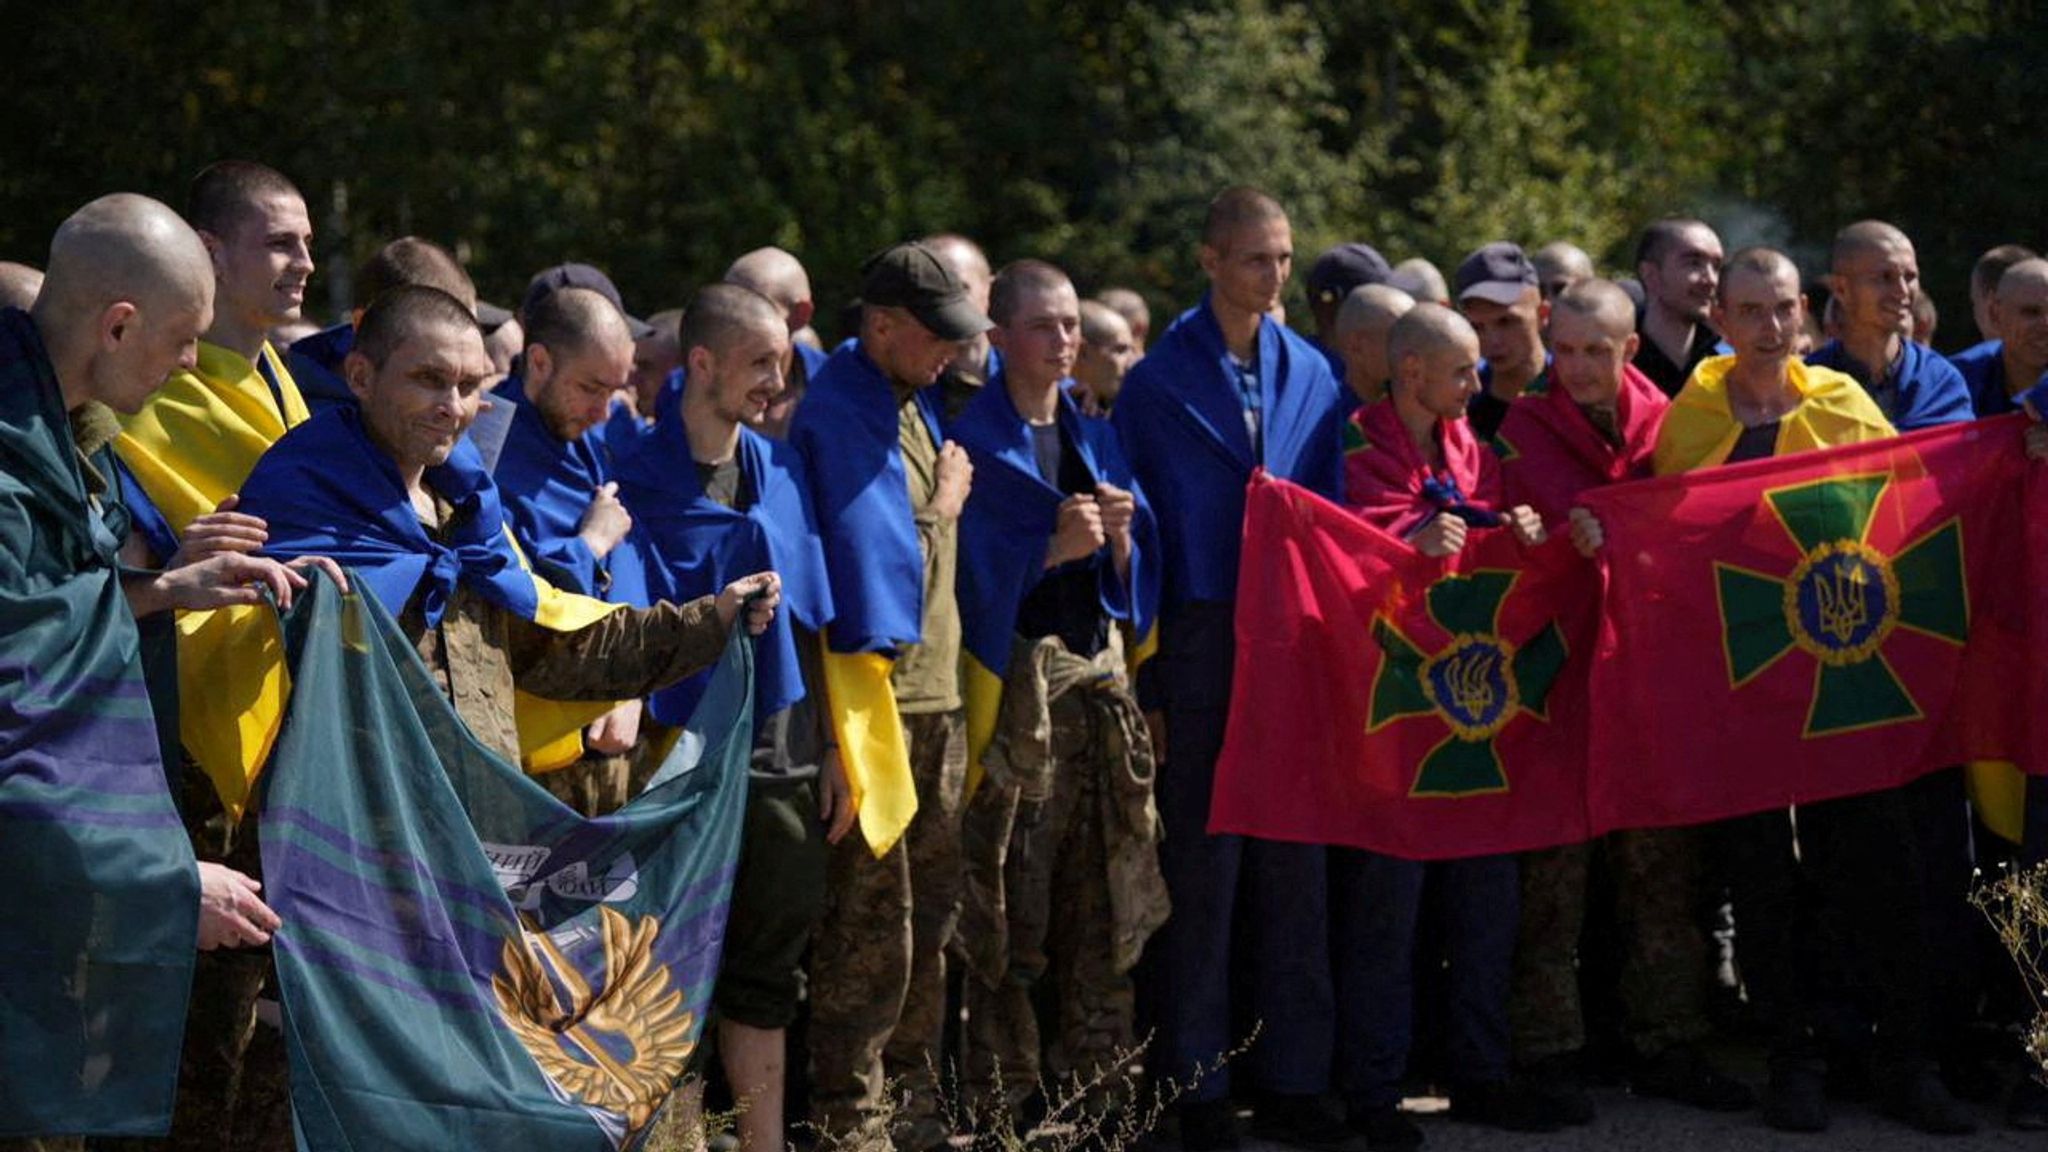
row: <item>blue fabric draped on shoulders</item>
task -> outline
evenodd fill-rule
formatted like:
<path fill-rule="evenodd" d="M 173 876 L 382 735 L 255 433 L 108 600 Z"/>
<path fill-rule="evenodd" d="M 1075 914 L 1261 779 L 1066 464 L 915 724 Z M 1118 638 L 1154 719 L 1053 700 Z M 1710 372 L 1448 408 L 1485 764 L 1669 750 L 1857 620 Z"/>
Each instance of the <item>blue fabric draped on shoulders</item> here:
<path fill-rule="evenodd" d="M 342 323 L 292 342 L 286 353 L 286 364 L 311 414 L 316 415 L 332 407 L 355 404 L 355 399 L 345 380 L 342 365 L 354 345 L 355 331 L 352 323 Z"/>
<path fill-rule="evenodd" d="M 620 546 L 601 558 L 578 536 L 583 517 L 598 487 L 613 480 L 609 451 L 598 428 L 565 442 L 549 429 L 537 406 L 528 399 L 523 378 L 516 373 L 505 380 L 492 395 L 492 403 L 510 404 L 515 412 L 493 475 L 513 530 L 536 570 L 558 588 L 619 603 L 645 602 L 644 576 L 632 550 Z"/>
<path fill-rule="evenodd" d="M 1256 456 L 1245 423 L 1240 388 L 1208 297 L 1180 316 L 1131 371 L 1111 416 L 1125 455 L 1149 498 L 1160 525 L 1164 607 L 1169 611 L 1194 601 L 1229 602 L 1235 597 L 1246 484 L 1256 466 L 1334 500 L 1342 499 L 1342 403 L 1326 357 L 1313 344 L 1270 319 L 1262 319 L 1257 339 L 1263 454 Z"/>
<path fill-rule="evenodd" d="M 923 603 L 923 558 L 910 504 L 907 477 L 899 445 L 899 402 L 888 379 L 853 341 L 834 353 L 814 378 L 794 420 L 789 437 L 808 473 L 836 614 L 827 634 L 831 650 L 844 653 L 877 652 L 890 655 L 921 640 Z M 924 395 L 912 397 L 936 444 L 940 438 L 936 416 Z"/>
<path fill-rule="evenodd" d="M 735 579 L 758 571 L 775 570 L 782 580 L 782 605 L 767 632 L 755 640 L 757 725 L 802 699 L 805 692 L 796 646 L 796 627 L 819 633 L 833 617 L 833 602 L 802 463 L 794 449 L 742 428 L 736 460 L 755 501 L 744 514 L 705 498 L 698 470 L 690 457 L 679 404 L 665 407 L 655 426 L 615 462 L 621 497 L 636 523 L 628 546 L 639 550 L 647 568 L 647 598 L 679 602 L 716 592 Z M 662 722 L 676 727 L 686 723 L 708 683 L 708 670 L 651 696 L 650 711 Z"/>
<path fill-rule="evenodd" d="M 974 464 L 974 482 L 960 522 L 958 590 L 965 646 L 972 657 L 998 676 L 1006 674 L 1019 606 L 1045 573 L 1044 562 L 1064 494 L 1039 474 L 1030 430 L 1010 398 L 1003 377 L 997 377 L 963 411 L 951 430 Z M 1084 415 L 1062 387 L 1057 418 L 1063 432 L 1096 481 L 1132 491 L 1139 507 L 1132 526 L 1133 550 L 1128 581 L 1118 579 L 1106 555 L 1099 553 L 1088 562 L 1099 570 L 1104 614 L 1131 623 L 1138 638 L 1149 632 L 1158 604 L 1157 526 L 1141 487 L 1134 479 L 1109 422 Z"/>
<path fill-rule="evenodd" d="M 1884 413 L 1899 432 L 1970 420 L 1975 416 L 1970 390 L 1963 376 L 1951 362 L 1923 344 L 1905 340 L 1897 372 L 1897 389 L 1892 410 Z M 1850 357 L 1840 340 L 1829 341 L 1804 358 L 1807 364 L 1833 369 L 1854 376 Z"/>
<path fill-rule="evenodd" d="M 426 471 L 424 484 L 454 508 L 448 544 L 435 541 L 418 519 L 393 461 L 369 439 L 356 408 L 334 408 L 291 430 L 262 456 L 241 490 L 240 511 L 265 519 L 270 535 L 263 552 L 282 559 L 323 554 L 350 568 L 395 618 L 401 616 L 415 592 L 423 592 L 422 606 L 428 626 L 437 626 L 459 582 L 521 618 L 532 620 L 538 606 L 537 588 L 513 549 L 498 491 L 469 440 L 459 438 L 447 462 Z"/>

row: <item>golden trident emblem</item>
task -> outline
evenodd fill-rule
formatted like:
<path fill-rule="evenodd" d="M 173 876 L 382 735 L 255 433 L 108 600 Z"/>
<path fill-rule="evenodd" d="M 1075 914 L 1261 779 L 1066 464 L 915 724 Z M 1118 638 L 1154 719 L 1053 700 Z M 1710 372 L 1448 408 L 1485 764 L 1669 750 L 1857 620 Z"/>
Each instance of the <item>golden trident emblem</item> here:
<path fill-rule="evenodd" d="M 1832 566 L 1826 574 L 1815 576 L 1813 584 L 1816 597 L 1820 629 L 1840 644 L 1847 645 L 1869 621 L 1867 598 L 1868 576 L 1863 566 L 1852 559 L 1846 557 Z"/>
<path fill-rule="evenodd" d="M 693 1015 L 684 1009 L 682 992 L 672 987 L 668 968 L 654 959 L 652 945 L 661 928 L 657 917 L 645 916 L 634 925 L 611 907 L 599 905 L 605 980 L 599 994 L 546 934 L 529 929 L 503 947 L 503 970 L 492 981 L 500 1014 L 553 1083 L 579 1104 L 623 1117 L 627 1140 L 648 1124 L 681 1075 L 692 1049 Z M 556 982 L 568 993 L 559 997 Z"/>
<path fill-rule="evenodd" d="M 1499 657 L 1497 651 L 1486 647 L 1471 647 L 1452 654 L 1446 661 L 1444 679 L 1455 705 L 1467 716 L 1481 722 L 1489 715 L 1498 698 L 1492 677 Z"/>

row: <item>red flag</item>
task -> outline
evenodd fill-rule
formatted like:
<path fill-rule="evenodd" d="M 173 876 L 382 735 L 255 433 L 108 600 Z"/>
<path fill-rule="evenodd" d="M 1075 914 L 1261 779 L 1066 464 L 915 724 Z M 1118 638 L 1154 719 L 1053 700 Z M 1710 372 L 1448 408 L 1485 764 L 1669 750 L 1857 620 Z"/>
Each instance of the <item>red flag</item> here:
<path fill-rule="evenodd" d="M 1225 744 L 1216 770 L 1209 831 L 1281 840 L 1355 846 L 1416 859 L 1451 858 L 1510 851 L 1585 838 L 1582 708 L 1571 699 L 1580 681 L 1567 674 L 1580 650 L 1559 606 L 1573 606 L 1588 620 L 1594 571 L 1560 540 L 1526 551 L 1504 530 L 1479 530 L 1458 557 L 1435 560 L 1299 486 L 1260 475 L 1249 488 L 1237 606 L 1234 690 Z"/>
<path fill-rule="evenodd" d="M 2042 581 L 2030 576 L 2024 499 L 2032 477 L 2020 443 L 2023 417 L 1931 429 L 1888 440 L 1677 475 L 1587 492 L 1581 499 L 1605 528 L 1607 580 L 1601 635 L 1590 673 L 1592 744 L 1588 804 L 1594 829 L 1698 822 L 1898 785 L 1926 771 L 1972 759 L 2009 759 L 2037 765 L 2028 718 L 2038 707 L 2027 639 Z"/>

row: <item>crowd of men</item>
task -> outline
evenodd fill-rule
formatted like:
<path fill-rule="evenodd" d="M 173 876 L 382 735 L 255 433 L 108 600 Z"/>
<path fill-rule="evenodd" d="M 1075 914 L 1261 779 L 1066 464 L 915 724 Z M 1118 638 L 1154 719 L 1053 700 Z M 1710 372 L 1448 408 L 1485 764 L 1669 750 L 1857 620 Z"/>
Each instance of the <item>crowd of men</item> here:
<path fill-rule="evenodd" d="M 1635 1092 L 1722 1112 L 1757 1107 L 1759 1094 L 1709 1057 L 1719 990 L 1739 986 L 1770 1055 L 1760 1114 L 1779 1130 L 1820 1131 L 1843 1085 L 1863 1079 L 1877 1109 L 1926 1133 L 1965 1134 L 1982 1080 L 1964 1042 L 1987 997 L 1952 949 L 1971 934 L 1967 886 L 1993 839 L 1974 826 L 1958 768 L 1896 790 L 1687 829 L 1636 831 L 1540 852 L 1424 864 L 1361 850 L 1207 834 L 1210 787 L 1229 709 L 1244 485 L 1258 467 L 1343 503 L 1426 554 L 1453 555 L 1481 531 L 1567 535 L 1591 557 L 1603 534 L 1575 500 L 1587 488 L 2008 413 L 2048 367 L 2048 261 L 2012 244 L 1985 253 L 1970 283 L 1981 344 L 1940 356 L 1911 241 L 1892 226 L 1864 220 L 1835 237 L 1820 311 L 1788 257 L 1761 247 L 1730 254 L 1704 221 L 1664 218 L 1644 230 L 1630 278 L 1605 280 L 1572 244 L 1484 243 L 1451 275 L 1350 242 L 1320 254 L 1306 276 L 1314 340 L 1276 319 L 1293 274 L 1293 234 L 1281 204 L 1245 186 L 1219 193 L 1193 246 L 1208 291 L 1156 335 L 1143 296 L 1108 286 L 1086 299 L 1063 270 L 1033 258 L 994 267 L 975 241 L 949 232 L 891 246 L 866 262 L 845 341 L 825 351 L 804 265 L 775 247 L 739 254 L 718 282 L 642 319 L 588 263 L 542 269 L 511 312 L 483 303 L 457 258 L 421 237 L 392 239 L 355 273 L 352 312 L 324 330 L 303 317 L 315 248 L 305 198 L 282 173 L 230 160 L 198 173 L 182 214 L 132 194 L 93 201 L 57 231 L 45 273 L 0 263 L 6 379 L 38 379 L 67 417 L 42 430 L 80 463 L 78 500 L 15 495 L 28 517 L 90 516 L 121 527 L 122 582 L 133 617 L 290 601 L 316 568 L 382 601 L 473 733 L 585 815 L 628 804 L 688 716 L 736 618 L 756 632 L 758 742 L 708 1051 L 737 1099 L 743 1149 L 784 1147 L 790 1114 L 861 1146 L 930 1152 L 960 1133 L 942 1070 L 954 1066 L 970 1113 L 1033 1128 L 1055 1104 L 1098 1118 L 1129 1106 L 1141 1075 L 1178 1091 L 1170 1132 L 1188 1152 L 1235 1148 L 1246 1102 L 1254 1134 L 1289 1146 L 1342 1152 L 1419 1147 L 1425 1132 L 1401 1102 L 1426 1083 L 1448 1097 L 1453 1120 L 1538 1132 L 1592 1120 L 1589 1076 L 1613 1073 Z M 201 946 L 169 1149 L 273 1149 L 292 1141 L 252 792 L 207 764 L 204 701 L 219 653 L 178 637 L 182 755 L 167 771 L 201 863 Z M 523 744 L 516 703 L 530 696 L 585 708 L 571 748 Z M 2012 1056 L 2011 1122 L 2048 1129 L 2048 1097 Z"/>

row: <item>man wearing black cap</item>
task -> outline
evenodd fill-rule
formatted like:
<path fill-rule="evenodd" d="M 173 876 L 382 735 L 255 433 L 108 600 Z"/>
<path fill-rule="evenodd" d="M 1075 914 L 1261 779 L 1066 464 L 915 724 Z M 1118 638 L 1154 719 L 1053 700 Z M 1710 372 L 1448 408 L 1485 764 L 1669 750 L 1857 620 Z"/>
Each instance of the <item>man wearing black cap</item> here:
<path fill-rule="evenodd" d="M 1514 399 L 1546 370 L 1549 361 L 1541 336 L 1549 305 L 1542 298 L 1538 272 L 1517 244 L 1496 241 L 1473 252 L 1461 262 L 1454 277 L 1458 306 L 1478 334 L 1483 359 L 1480 366 L 1481 390 L 1471 401 L 1466 414 L 1475 434 L 1483 441 L 1492 439 Z"/>
<path fill-rule="evenodd" d="M 1700 362 L 1713 355 L 1721 337 L 1707 324 L 1719 281 L 1723 254 L 1722 241 L 1710 227 L 1695 218 L 1671 217 L 1651 222 L 1638 243 L 1637 268 L 1645 298 L 1640 327 L 1641 342 L 1633 363 L 1668 396 L 1676 396 Z"/>
<path fill-rule="evenodd" d="M 964 346 L 992 326 L 948 263 L 923 243 L 905 243 L 878 254 L 863 269 L 860 337 L 825 361 L 792 425 L 790 439 L 807 466 L 836 616 L 825 631 L 825 679 L 863 834 L 834 849 L 827 908 L 813 948 L 811 1050 L 813 1118 L 822 1133 L 887 1146 L 885 1096 L 898 1096 L 893 1141 L 910 1152 L 939 1147 L 950 1133 L 941 1115 L 931 1056 L 941 1046 L 946 992 L 944 950 L 957 922 L 961 893 L 960 819 L 967 753 L 958 669 L 962 631 L 954 591 L 956 527 L 973 471 L 963 450 L 942 438 L 930 386 Z M 904 754 L 886 747 L 899 721 Z"/>
<path fill-rule="evenodd" d="M 1316 330 L 1315 342 L 1329 360 L 1333 375 L 1340 380 L 1345 379 L 1347 370 L 1341 353 L 1338 329 L 1338 313 L 1351 290 L 1364 285 L 1386 283 L 1392 274 L 1391 266 L 1377 250 L 1368 244 L 1353 242 L 1334 246 L 1318 256 L 1307 275 L 1307 290 Z"/>

